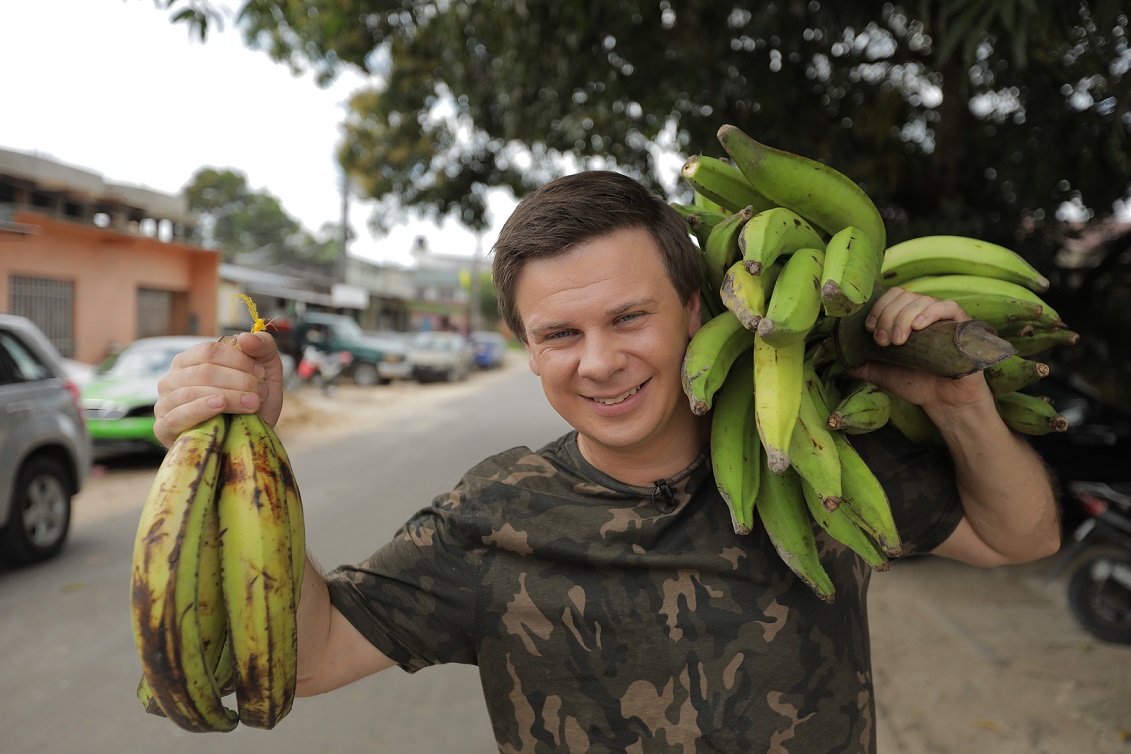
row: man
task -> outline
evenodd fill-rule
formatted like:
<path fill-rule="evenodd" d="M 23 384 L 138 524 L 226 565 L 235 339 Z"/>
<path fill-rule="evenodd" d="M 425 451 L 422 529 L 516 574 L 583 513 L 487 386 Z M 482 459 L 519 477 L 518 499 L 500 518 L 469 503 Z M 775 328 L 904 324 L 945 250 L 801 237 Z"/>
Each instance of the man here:
<path fill-rule="evenodd" d="M 299 612 L 299 694 L 320 694 L 396 664 L 410 672 L 444 661 L 478 664 L 500 752 L 629 752 L 872 751 L 875 735 L 865 599 L 869 571 L 848 549 L 824 538 L 822 551 L 839 596 L 834 606 L 823 603 L 785 566 L 761 530 L 738 537 L 712 479 L 707 446 L 709 419 L 692 414 L 680 384 L 680 364 L 688 341 L 700 325 L 698 254 L 676 212 L 628 178 L 609 172 L 586 172 L 551 182 L 520 203 L 495 243 L 494 277 L 504 320 L 523 341 L 550 404 L 576 430 L 537 451 L 515 448 L 476 465 L 451 493 L 439 496 L 366 562 L 323 575 L 309 557 Z M 984 566 L 1021 562 L 1055 552 L 1059 537 L 1053 488 L 1040 459 L 1002 424 L 981 374 L 953 381 L 890 365 L 869 364 L 856 373 L 924 407 L 941 431 L 950 454 L 914 447 L 883 430 L 853 439 L 888 489 L 909 552 L 929 552 Z M 163 443 L 212 414 L 256 411 L 273 424 L 281 413 L 280 365 L 270 336 L 244 333 L 238 349 L 209 343 L 180 355 L 160 385 L 156 430 Z M 892 289 L 875 303 L 867 323 L 879 344 L 902 343 L 910 331 L 941 319 L 966 319 L 956 304 Z"/>

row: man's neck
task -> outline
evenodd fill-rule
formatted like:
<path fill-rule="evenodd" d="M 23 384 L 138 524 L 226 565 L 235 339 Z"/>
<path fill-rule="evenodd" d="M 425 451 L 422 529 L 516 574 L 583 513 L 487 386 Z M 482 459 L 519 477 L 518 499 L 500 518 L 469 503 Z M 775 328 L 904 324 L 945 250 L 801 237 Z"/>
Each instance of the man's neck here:
<path fill-rule="evenodd" d="M 661 446 L 638 449 L 628 451 L 595 444 L 579 433 L 577 439 L 578 449 L 586 461 L 603 473 L 626 484 L 639 487 L 652 487 L 656 481 L 673 478 L 690 466 L 701 454 L 709 436 L 709 422 L 707 417 L 698 417 L 690 431 L 673 442 Z"/>

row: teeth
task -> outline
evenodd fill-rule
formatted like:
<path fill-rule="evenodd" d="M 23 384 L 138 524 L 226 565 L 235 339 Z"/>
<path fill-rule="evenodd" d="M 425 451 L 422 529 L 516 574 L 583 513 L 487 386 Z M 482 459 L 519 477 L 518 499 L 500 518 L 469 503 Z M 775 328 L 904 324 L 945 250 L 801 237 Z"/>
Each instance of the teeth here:
<path fill-rule="evenodd" d="M 614 405 L 619 403 L 638 392 L 640 388 L 638 386 L 620 395 L 613 398 L 594 398 L 595 401 L 607 405 Z"/>

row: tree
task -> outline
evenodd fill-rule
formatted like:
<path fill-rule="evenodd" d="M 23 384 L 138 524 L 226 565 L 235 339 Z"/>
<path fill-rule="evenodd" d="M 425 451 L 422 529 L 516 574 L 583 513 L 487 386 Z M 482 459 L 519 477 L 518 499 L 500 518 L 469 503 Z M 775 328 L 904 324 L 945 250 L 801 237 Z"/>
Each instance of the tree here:
<path fill-rule="evenodd" d="M 334 261 L 340 247 L 340 231 L 336 225 L 328 224 L 323 227 L 321 240 L 317 239 L 286 212 L 277 198 L 266 192 L 250 189 L 244 173 L 231 169 L 218 169 L 207 167 L 198 170 L 183 191 L 190 210 L 198 214 L 202 220 L 195 230 L 195 241 L 203 245 L 222 249 L 224 260 L 229 261 L 241 255 L 252 255 L 268 263 L 307 261 L 326 264 Z"/>
<path fill-rule="evenodd" d="M 714 0 L 625 0 L 618 2 L 483 0 L 456 2 L 425 0 L 243 0 L 236 21 L 249 43 L 297 70 L 309 69 L 326 82 L 348 65 L 373 74 L 377 85 L 353 98 L 339 161 L 386 214 L 408 205 L 435 215 L 455 215 L 472 229 L 483 228 L 485 190 L 503 186 L 520 195 L 557 173 L 581 166 L 614 166 L 658 188 L 663 182 L 659 154 L 722 154 L 714 134 L 729 122 L 763 142 L 829 163 L 859 182 L 885 213 L 891 242 L 939 231 L 976 236 L 1017 249 L 1064 290 L 1055 259 L 1065 240 L 1065 210 L 1088 226 L 1108 221 L 1131 185 L 1131 54 L 1128 17 L 1123 0 L 777 0 L 718 2 Z M 212 11 L 206 0 L 155 0 L 204 34 Z M 1131 263 L 1121 254 L 1114 263 L 1124 275 Z"/>
<path fill-rule="evenodd" d="M 864 185 L 892 221 L 894 238 L 942 226 L 1016 244 L 1017 228 L 1045 227 L 1066 201 L 1105 218 L 1131 182 L 1127 16 L 1114 0 L 958 0 L 893 4 L 867 0 L 837 3 L 795 0 L 728 4 L 711 0 L 529 3 L 506 0 L 443 4 L 424 0 L 321 0 L 301 2 L 245 0 L 237 19 L 248 41 L 296 69 L 312 68 L 324 82 L 348 65 L 376 74 L 383 83 L 354 97 L 340 160 L 372 198 L 390 197 L 437 214 L 453 213 L 473 229 L 483 225 L 483 190 L 502 185 L 520 194 L 562 169 L 559 157 L 610 164 L 654 182 L 658 148 L 719 154 L 715 130 L 731 122 L 765 142 L 832 163 Z M 1029 233 L 1030 252 L 1051 255 L 1048 235 Z M 182 0 L 158 0 L 170 8 Z"/>

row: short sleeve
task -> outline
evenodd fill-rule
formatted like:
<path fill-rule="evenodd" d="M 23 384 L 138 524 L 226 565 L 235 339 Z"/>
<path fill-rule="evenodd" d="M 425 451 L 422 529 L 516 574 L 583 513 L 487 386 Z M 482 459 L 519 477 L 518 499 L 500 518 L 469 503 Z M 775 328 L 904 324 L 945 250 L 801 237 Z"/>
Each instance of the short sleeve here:
<path fill-rule="evenodd" d="M 428 507 L 421 510 L 400 528 L 392 540 L 360 564 L 340 566 L 327 576 L 330 598 L 334 606 L 380 651 L 410 673 L 440 662 L 475 664 L 475 616 L 482 555 L 470 534 L 468 516 L 461 510 L 459 489 L 437 499 Z"/>

